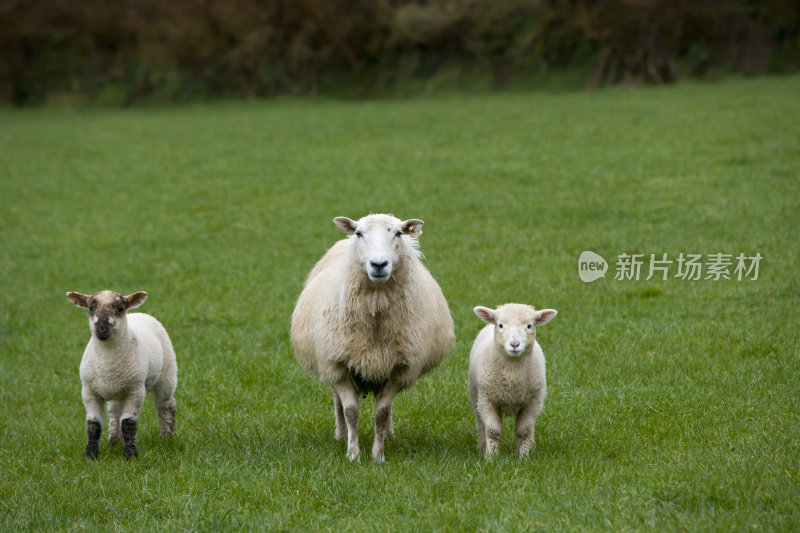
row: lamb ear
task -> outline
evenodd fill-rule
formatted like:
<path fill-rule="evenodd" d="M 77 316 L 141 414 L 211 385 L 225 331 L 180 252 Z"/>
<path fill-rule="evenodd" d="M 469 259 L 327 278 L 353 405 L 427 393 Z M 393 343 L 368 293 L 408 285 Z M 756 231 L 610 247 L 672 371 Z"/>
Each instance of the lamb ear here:
<path fill-rule="evenodd" d="M 556 316 L 557 311 L 553 309 L 543 309 L 545 310 L 540 310 L 535 313 L 535 325 L 544 325 Z"/>
<path fill-rule="evenodd" d="M 401 226 L 403 233 L 415 238 L 419 237 L 422 233 L 422 227 L 424 223 L 422 220 L 416 219 L 409 219 L 402 222 Z"/>
<path fill-rule="evenodd" d="M 337 227 L 347 234 L 352 234 L 356 231 L 357 223 L 348 217 L 337 217 L 332 220 Z"/>
<path fill-rule="evenodd" d="M 480 306 L 476 306 L 473 310 L 478 317 L 485 322 L 492 325 L 496 323 L 496 319 L 494 310 L 484 307 Z"/>
<path fill-rule="evenodd" d="M 67 292 L 66 295 L 71 302 L 75 305 L 81 307 L 88 308 L 88 299 L 91 295 L 88 295 L 76 292 Z"/>
<path fill-rule="evenodd" d="M 143 291 L 139 291 L 124 297 L 127 303 L 128 309 L 136 308 L 143 304 L 148 297 L 148 293 Z"/>

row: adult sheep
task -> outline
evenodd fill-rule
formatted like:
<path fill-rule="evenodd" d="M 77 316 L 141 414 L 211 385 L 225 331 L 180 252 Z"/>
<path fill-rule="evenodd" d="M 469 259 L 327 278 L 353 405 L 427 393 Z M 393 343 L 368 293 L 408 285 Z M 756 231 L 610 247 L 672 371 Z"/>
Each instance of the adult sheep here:
<path fill-rule="evenodd" d="M 384 437 L 393 435 L 392 400 L 399 392 L 412 386 L 420 376 L 438 366 L 448 354 L 455 340 L 453 321 L 441 289 L 421 261 L 417 242 L 423 222 L 416 219 L 402 221 L 390 215 L 373 214 L 354 221 L 346 217 L 336 217 L 333 223 L 350 236 L 334 244 L 311 270 L 292 316 L 291 339 L 297 358 L 303 367 L 332 388 L 335 412 L 335 439 L 347 441 L 347 457 L 355 461 L 359 456 L 358 430 L 359 396 L 375 395 L 374 419 L 375 431 L 371 456 L 374 461 L 384 462 Z"/>

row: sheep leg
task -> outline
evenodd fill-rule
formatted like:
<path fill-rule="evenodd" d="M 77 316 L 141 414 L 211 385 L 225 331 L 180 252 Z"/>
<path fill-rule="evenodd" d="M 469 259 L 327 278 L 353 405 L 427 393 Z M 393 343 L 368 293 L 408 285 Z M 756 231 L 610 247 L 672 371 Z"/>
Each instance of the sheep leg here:
<path fill-rule="evenodd" d="M 343 441 L 347 438 L 345 417 L 341 400 L 336 391 L 332 387 L 332 394 L 334 403 L 335 419 L 335 439 L 339 441 Z"/>
<path fill-rule="evenodd" d="M 481 453 L 485 453 L 486 449 L 486 439 L 485 426 L 481 417 L 477 411 L 475 414 L 475 419 L 477 434 L 477 444 L 478 448 Z"/>
<path fill-rule="evenodd" d="M 122 409 L 122 403 L 116 400 L 108 402 L 109 424 L 109 435 L 108 442 L 109 446 L 113 446 L 119 443 L 121 437 L 119 421 Z"/>
<path fill-rule="evenodd" d="M 136 419 L 128 418 L 123 418 L 121 422 L 121 429 L 123 440 L 123 453 L 126 460 L 132 457 L 138 457 L 138 451 L 136 445 L 136 436 L 138 423 Z"/>
<path fill-rule="evenodd" d="M 502 420 L 499 411 L 488 402 L 479 400 L 478 404 L 481 418 L 484 426 L 485 450 L 485 458 L 490 458 L 498 453 L 502 432 Z"/>
<path fill-rule="evenodd" d="M 126 460 L 139 455 L 136 445 L 136 437 L 138 421 L 138 416 L 144 400 L 145 392 L 143 385 L 141 390 L 134 391 L 127 397 L 123 405 L 123 412 L 120 423 L 123 442 L 123 454 Z"/>
<path fill-rule="evenodd" d="M 392 404 L 389 404 L 388 409 L 388 421 L 386 431 L 386 436 L 390 438 L 394 438 L 394 431 L 392 413 Z"/>
<path fill-rule="evenodd" d="M 160 427 L 160 435 L 163 437 L 172 437 L 174 434 L 175 421 L 176 403 L 171 391 L 164 391 L 154 388 L 153 392 L 155 408 L 159 417 Z"/>
<path fill-rule="evenodd" d="M 333 384 L 332 388 L 339 397 L 342 405 L 343 414 L 347 427 L 347 441 L 348 445 L 347 454 L 348 459 L 355 461 L 359 459 L 360 451 L 358 440 L 358 416 L 359 412 L 358 397 L 357 393 L 350 379 L 346 378 Z"/>
<path fill-rule="evenodd" d="M 516 417 L 515 426 L 516 442 L 520 459 L 527 457 L 530 451 L 535 448 L 535 424 L 536 416 L 533 407 L 525 407 L 518 412 Z"/>
<path fill-rule="evenodd" d="M 160 435 L 163 437 L 172 437 L 175 431 L 176 415 L 176 402 L 174 397 L 174 393 L 177 385 L 177 366 L 174 351 L 170 342 L 167 340 L 165 344 L 165 356 L 161 376 L 158 382 L 154 384 L 153 389 L 154 404 L 159 417 L 160 427 Z"/>
<path fill-rule="evenodd" d="M 87 415 L 86 419 L 87 423 L 87 445 L 85 451 L 86 458 L 97 459 L 99 456 L 99 440 L 101 435 L 103 414 L 104 400 L 86 387 L 82 387 L 82 397 Z"/>
<path fill-rule="evenodd" d="M 87 420 L 87 445 L 85 451 L 85 457 L 92 459 L 97 459 L 99 456 L 99 440 L 101 435 L 102 427 L 100 422 L 95 420 Z"/>
<path fill-rule="evenodd" d="M 372 459 L 377 462 L 385 462 L 384 447 L 385 437 L 392 431 L 391 412 L 393 399 L 397 393 L 397 389 L 390 380 L 376 396 L 375 410 L 374 414 L 375 428 L 374 440 L 372 450 Z"/>
<path fill-rule="evenodd" d="M 173 437 L 174 433 L 176 414 L 176 403 L 173 397 L 156 408 L 160 423 L 160 435 L 163 437 Z"/>

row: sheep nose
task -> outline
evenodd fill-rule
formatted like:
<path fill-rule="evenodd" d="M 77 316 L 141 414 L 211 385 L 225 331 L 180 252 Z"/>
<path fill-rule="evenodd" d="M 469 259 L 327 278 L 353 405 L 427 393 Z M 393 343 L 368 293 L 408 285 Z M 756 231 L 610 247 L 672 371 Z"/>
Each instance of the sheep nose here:
<path fill-rule="evenodd" d="M 517 349 L 520 345 L 520 341 L 516 340 L 511 340 L 510 343 L 509 343 L 512 349 Z"/>
<path fill-rule="evenodd" d="M 389 262 L 388 260 L 384 260 L 379 262 L 378 261 L 370 260 L 370 265 L 375 269 L 379 271 L 386 267 L 387 266 Z"/>

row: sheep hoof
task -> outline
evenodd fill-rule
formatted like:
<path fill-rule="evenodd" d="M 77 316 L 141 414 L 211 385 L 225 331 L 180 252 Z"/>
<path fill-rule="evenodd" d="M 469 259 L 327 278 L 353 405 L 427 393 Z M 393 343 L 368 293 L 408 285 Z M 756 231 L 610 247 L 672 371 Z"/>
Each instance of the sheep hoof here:
<path fill-rule="evenodd" d="M 114 446 L 118 445 L 121 439 L 119 435 L 110 435 L 108 439 L 108 445 L 110 446 Z"/>
<path fill-rule="evenodd" d="M 126 444 L 123 450 L 124 458 L 129 461 L 132 457 L 138 457 L 138 451 L 135 445 L 130 446 Z"/>
<path fill-rule="evenodd" d="M 382 464 L 386 462 L 385 456 L 383 452 L 381 452 L 381 453 L 377 455 L 372 457 L 373 462 L 377 463 Z"/>
<path fill-rule="evenodd" d="M 535 445 L 532 445 L 526 448 L 521 448 L 519 451 L 519 459 L 527 459 L 530 455 L 531 452 L 535 450 Z"/>
<path fill-rule="evenodd" d="M 87 458 L 96 459 L 99 457 L 99 441 L 102 429 L 100 421 L 92 420 L 87 420 L 87 443 L 85 451 L 85 455 Z"/>
<path fill-rule="evenodd" d="M 347 454 L 347 458 L 352 462 L 358 462 L 360 458 L 360 450 L 356 448 L 357 449 L 352 449 L 348 450 Z"/>

